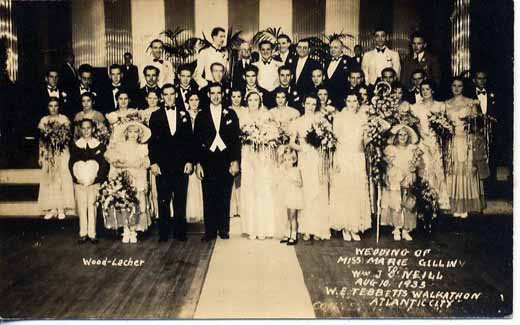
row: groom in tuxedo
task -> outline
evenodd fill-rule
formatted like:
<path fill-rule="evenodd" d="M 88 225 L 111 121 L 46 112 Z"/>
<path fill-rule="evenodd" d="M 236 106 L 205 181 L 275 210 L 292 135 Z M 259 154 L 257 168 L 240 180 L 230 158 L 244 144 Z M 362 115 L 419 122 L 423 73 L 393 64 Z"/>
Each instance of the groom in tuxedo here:
<path fill-rule="evenodd" d="M 204 107 L 196 117 L 194 131 L 196 146 L 198 150 L 197 157 L 198 164 L 196 169 L 197 175 L 202 181 L 203 191 L 205 234 L 201 241 L 210 241 L 216 239 L 218 233 L 221 239 L 229 239 L 229 220 L 230 202 L 233 179 L 239 172 L 241 148 L 239 138 L 239 128 L 238 117 L 234 111 L 222 106 L 223 89 L 221 84 L 217 83 L 208 84 L 209 107 Z"/>
<path fill-rule="evenodd" d="M 193 170 L 193 140 L 190 116 L 187 112 L 175 106 L 176 98 L 176 92 L 173 84 L 165 84 L 162 89 L 162 94 L 164 101 L 164 107 L 154 112 L 151 116 L 149 124 L 152 134 L 149 144 L 149 153 L 152 173 L 157 177 L 157 186 L 159 206 L 159 241 L 167 241 L 173 225 L 173 238 L 182 241 L 186 241 L 186 207 L 188 179 Z M 170 214 L 170 202 L 173 194 L 174 215 L 173 223 Z"/>

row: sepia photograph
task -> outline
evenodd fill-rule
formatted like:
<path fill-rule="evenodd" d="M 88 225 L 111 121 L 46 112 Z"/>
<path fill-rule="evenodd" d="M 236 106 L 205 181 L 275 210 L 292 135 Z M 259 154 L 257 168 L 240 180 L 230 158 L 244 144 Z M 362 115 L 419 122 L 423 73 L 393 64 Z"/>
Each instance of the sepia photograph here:
<path fill-rule="evenodd" d="M 380 319 L 511 319 L 513 315 L 513 243 L 514 1 L 507 0 L 0 0 L 0 320 L 67 320 Z"/>

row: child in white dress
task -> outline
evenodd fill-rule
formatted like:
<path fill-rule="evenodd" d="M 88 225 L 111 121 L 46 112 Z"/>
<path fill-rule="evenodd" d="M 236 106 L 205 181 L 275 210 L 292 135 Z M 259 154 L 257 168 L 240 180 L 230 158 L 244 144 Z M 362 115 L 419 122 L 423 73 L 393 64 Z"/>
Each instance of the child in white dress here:
<path fill-rule="evenodd" d="M 297 243 L 298 223 L 298 215 L 304 206 L 303 182 L 301 170 L 297 167 L 298 159 L 296 151 L 288 146 L 280 146 L 278 150 L 283 173 L 281 173 L 280 186 L 281 193 L 286 193 L 289 195 L 283 195 L 283 205 L 286 210 L 287 215 L 286 232 L 280 243 L 285 243 L 288 245 L 294 245 Z"/>
<path fill-rule="evenodd" d="M 136 231 L 146 231 L 151 223 L 151 219 L 148 212 L 147 195 L 148 188 L 147 177 L 147 171 L 150 166 L 150 161 L 148 155 L 148 147 L 146 143 L 151 135 L 150 129 L 143 124 L 137 121 L 130 121 L 120 128 L 116 129 L 116 133 L 114 135 L 115 145 L 108 148 L 105 157 L 110 165 L 109 178 L 114 178 L 123 170 L 127 171 L 131 176 L 133 185 L 136 189 L 139 202 L 139 213 L 138 218 L 131 218 L 125 222 L 117 222 L 124 225 L 124 229 L 122 243 L 137 243 L 137 235 Z"/>

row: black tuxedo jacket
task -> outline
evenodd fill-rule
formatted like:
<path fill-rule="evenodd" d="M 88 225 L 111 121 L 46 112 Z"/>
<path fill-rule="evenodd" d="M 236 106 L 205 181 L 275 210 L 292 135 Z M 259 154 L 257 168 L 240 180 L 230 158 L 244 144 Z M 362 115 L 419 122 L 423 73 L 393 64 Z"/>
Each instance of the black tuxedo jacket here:
<path fill-rule="evenodd" d="M 283 62 L 283 60 L 280 54 L 278 53 L 273 55 L 273 59 L 281 62 L 285 64 L 284 65 L 288 66 L 292 66 L 297 59 L 298 58 L 297 54 L 293 51 L 290 50 L 285 62 Z"/>
<path fill-rule="evenodd" d="M 244 67 L 244 63 L 241 58 L 240 60 L 237 60 L 233 66 L 232 73 L 232 81 L 231 85 L 234 89 L 235 88 L 241 89 L 245 87 L 246 82 L 244 78 L 245 69 Z M 246 67 L 252 65 L 254 62 L 252 58 L 250 58 L 250 62 L 249 63 Z"/>
<path fill-rule="evenodd" d="M 176 133 L 172 136 L 171 134 L 165 109 L 162 108 L 151 114 L 149 125 L 152 135 L 149 141 L 149 155 L 151 164 L 158 164 L 163 174 L 166 173 L 183 173 L 186 162 L 194 162 L 194 146 L 191 119 L 189 114 L 184 110 L 176 108 Z"/>
<path fill-rule="evenodd" d="M 146 97 L 148 93 L 148 88 L 145 84 L 145 86 L 135 91 L 133 95 L 131 96 L 132 98 L 132 102 L 130 105 L 131 107 L 135 107 L 139 109 L 146 109 L 148 106 L 146 101 Z M 157 85 L 155 89 L 159 91 L 161 94 L 160 89 Z"/>
<path fill-rule="evenodd" d="M 47 104 L 50 97 L 47 89 L 47 85 L 45 84 L 39 88 L 35 98 L 37 101 L 36 105 L 37 109 L 36 114 L 40 118 L 48 114 Z M 59 87 L 57 89 L 59 94 L 60 106 L 60 113 L 65 115 L 70 118 L 76 112 L 73 112 L 70 103 L 70 94 L 65 90 Z M 76 109 L 81 110 L 78 106 Z"/>
<path fill-rule="evenodd" d="M 422 60 L 418 63 L 414 58 L 414 54 L 412 53 L 408 54 L 403 61 L 401 72 L 400 80 L 406 87 L 411 88 L 412 86 L 410 78 L 413 71 L 417 69 L 421 69 L 425 71 L 428 78 L 434 80 L 438 86 L 441 79 L 440 70 L 440 66 L 438 60 L 436 56 L 430 53 L 425 51 Z"/>
<path fill-rule="evenodd" d="M 127 66 L 122 64 L 123 74 L 122 84 L 128 89 L 132 90 L 136 90 L 139 89 L 139 75 L 138 68 L 134 65 Z"/>
<path fill-rule="evenodd" d="M 357 57 L 353 56 L 355 57 L 349 57 L 349 69 L 361 69 L 363 60 L 363 56 L 361 56 L 359 61 L 358 63 Z"/>
<path fill-rule="evenodd" d="M 114 98 L 113 87 L 111 84 L 107 86 L 100 90 L 100 93 L 97 98 L 97 103 L 96 105 L 99 111 L 104 114 L 111 112 L 115 110 L 116 110 L 116 105 L 114 101 Z M 132 104 L 131 102 L 130 106 L 134 106 Z"/>
<path fill-rule="evenodd" d="M 183 99 L 180 84 L 177 84 L 173 87 L 175 88 L 176 98 L 176 107 L 186 110 L 188 109 L 188 105 Z M 188 89 L 189 92 L 198 92 L 199 88 L 197 84 L 192 80 Z"/>
<path fill-rule="evenodd" d="M 500 110 L 497 109 L 496 102 L 497 98 L 496 93 L 494 90 L 489 87 L 488 87 L 484 90 L 486 90 L 487 104 L 486 114 L 495 118 L 500 119 Z M 477 90 L 475 86 L 472 86 L 467 94 L 467 96 L 474 99 L 478 99 Z"/>
<path fill-rule="evenodd" d="M 299 59 L 296 59 L 292 65 L 291 70 L 294 77 L 295 83 L 296 88 L 302 93 L 308 93 L 312 90 L 313 86 L 312 77 L 312 71 L 317 68 L 322 68 L 321 64 L 317 61 L 309 57 L 305 63 L 305 64 L 297 81 L 296 78 L 296 72 L 297 66 Z"/>
<path fill-rule="evenodd" d="M 225 161 L 221 162 L 228 166 L 232 161 L 236 161 L 240 162 L 241 158 L 241 146 L 239 138 L 240 128 L 238 118 L 235 112 L 231 109 L 223 108 L 220 125 L 220 131 L 219 133 L 227 148 L 222 153 Z M 195 122 L 194 133 L 197 151 L 196 160 L 204 166 L 207 165 L 208 159 L 213 153 L 209 150 L 216 136 L 216 129 L 213 122 L 210 107 L 208 106 L 202 109 L 197 116 Z"/>
<path fill-rule="evenodd" d="M 328 75 L 328 68 L 332 61 L 330 59 L 326 64 L 324 70 L 326 77 L 327 83 L 327 87 L 329 92 L 329 96 L 334 106 L 338 107 L 343 105 L 344 103 L 348 81 L 348 74 L 350 70 L 351 58 L 345 55 L 344 55 L 339 58 L 339 62 L 337 67 L 331 76 Z"/>

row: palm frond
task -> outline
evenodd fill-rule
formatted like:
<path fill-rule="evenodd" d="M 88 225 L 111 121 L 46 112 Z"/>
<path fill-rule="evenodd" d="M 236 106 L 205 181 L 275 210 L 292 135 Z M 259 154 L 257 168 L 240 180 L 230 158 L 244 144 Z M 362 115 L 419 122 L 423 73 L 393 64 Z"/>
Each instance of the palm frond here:
<path fill-rule="evenodd" d="M 275 44 L 278 37 L 278 36 L 282 34 L 282 30 L 281 27 L 269 27 L 256 33 L 253 37 L 252 41 L 254 45 L 258 45 L 261 41 L 267 40 L 274 44 Z"/>
<path fill-rule="evenodd" d="M 310 49 L 310 57 L 319 61 L 323 65 L 326 61 L 330 59 L 329 46 L 328 42 L 325 42 L 322 38 L 316 37 L 309 37 L 302 40 L 308 41 Z"/>
<path fill-rule="evenodd" d="M 234 33 L 233 31 L 233 27 L 230 27 L 227 33 L 226 48 L 231 54 L 231 51 L 239 47 L 244 41 L 240 36 L 241 32 L 243 31 L 239 31 Z"/>
<path fill-rule="evenodd" d="M 336 33 L 336 32 L 333 33 L 328 35 L 324 35 L 325 39 L 327 39 L 329 43 L 337 39 L 342 40 L 347 38 L 354 39 L 356 38 L 353 35 L 345 33 L 344 34 L 343 29 L 340 33 Z"/>

